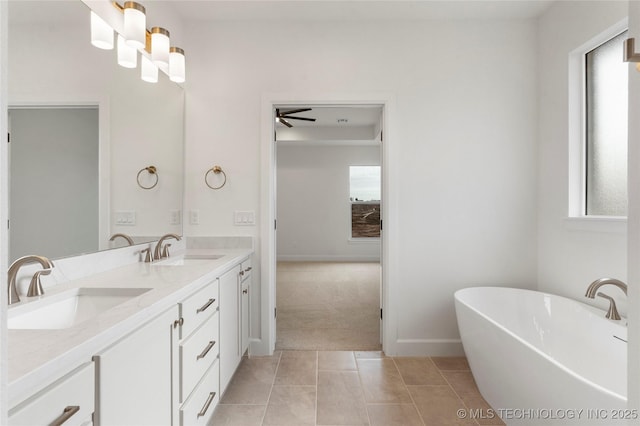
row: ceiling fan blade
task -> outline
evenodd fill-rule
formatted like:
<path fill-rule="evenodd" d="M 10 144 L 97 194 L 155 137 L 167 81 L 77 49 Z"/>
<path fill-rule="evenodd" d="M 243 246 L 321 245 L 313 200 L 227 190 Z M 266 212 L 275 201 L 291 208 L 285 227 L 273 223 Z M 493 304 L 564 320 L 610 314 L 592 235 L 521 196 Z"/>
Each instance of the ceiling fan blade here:
<path fill-rule="evenodd" d="M 287 116 L 282 116 L 282 118 L 299 120 L 308 121 L 316 122 L 315 121 L 317 120 L 314 118 L 299 117 Z"/>
<path fill-rule="evenodd" d="M 290 128 L 294 127 L 293 126 L 283 118 L 279 116 L 278 121 L 281 123 Z"/>
<path fill-rule="evenodd" d="M 283 116 L 286 115 L 294 114 L 304 112 L 310 111 L 313 109 L 309 108 L 303 108 L 299 109 L 296 109 L 284 111 L 282 111 L 278 109 L 276 110 L 278 114 Z"/>

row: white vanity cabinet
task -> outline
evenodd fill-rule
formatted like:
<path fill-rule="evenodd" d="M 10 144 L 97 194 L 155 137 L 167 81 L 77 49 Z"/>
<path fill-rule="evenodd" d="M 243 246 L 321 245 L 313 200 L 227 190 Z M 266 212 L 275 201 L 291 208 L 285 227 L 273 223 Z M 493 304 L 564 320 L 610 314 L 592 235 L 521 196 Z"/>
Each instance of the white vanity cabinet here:
<path fill-rule="evenodd" d="M 240 291 L 241 289 L 240 298 L 241 301 L 240 306 L 240 317 L 241 323 L 240 327 L 241 343 L 241 355 L 247 351 L 249 346 L 250 330 L 250 301 L 252 277 L 252 268 L 251 257 L 241 263 L 240 280 Z"/>
<path fill-rule="evenodd" d="M 176 353 L 178 334 L 176 326 L 179 316 L 178 305 L 174 306 L 149 321 L 95 356 L 97 373 L 96 390 L 96 413 L 94 420 L 96 425 L 168 425 L 175 424 L 175 415 L 177 411 L 172 398 L 172 384 L 176 380 L 172 377 L 177 371 L 177 357 Z"/>
<path fill-rule="evenodd" d="M 240 343 L 240 300 L 239 296 L 240 292 L 240 276 L 241 266 L 237 265 L 219 277 L 220 296 L 220 390 L 223 394 L 241 360 Z"/>
<path fill-rule="evenodd" d="M 8 425 L 15 426 L 50 425 L 65 426 L 83 426 L 92 425 L 92 417 L 94 410 L 94 379 L 95 371 L 93 362 L 88 362 L 53 383 L 10 410 L 8 418 Z"/>
<path fill-rule="evenodd" d="M 219 331 L 219 280 L 216 279 L 180 303 L 181 315 L 179 322 L 182 336 L 179 345 L 180 371 L 179 378 L 180 425 L 194 425 L 207 424 L 220 398 L 219 385 L 219 350 L 220 346 Z"/>
<path fill-rule="evenodd" d="M 252 270 L 250 256 L 228 271 L 219 278 L 220 293 L 220 391 L 223 393 L 241 361 L 243 354 L 248 350 L 250 329 L 249 315 L 250 305 L 249 301 Z"/>

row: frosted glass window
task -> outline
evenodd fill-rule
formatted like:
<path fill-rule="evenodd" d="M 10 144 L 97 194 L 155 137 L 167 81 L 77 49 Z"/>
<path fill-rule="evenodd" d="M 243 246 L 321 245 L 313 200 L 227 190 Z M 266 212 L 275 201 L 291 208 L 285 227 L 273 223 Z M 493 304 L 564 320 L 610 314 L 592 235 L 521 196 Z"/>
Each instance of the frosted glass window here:
<path fill-rule="evenodd" d="M 350 197 L 351 201 L 379 201 L 381 192 L 381 170 L 380 166 L 350 166 Z"/>
<path fill-rule="evenodd" d="M 626 31 L 589 52 L 586 56 L 586 215 L 627 216 L 627 124 L 628 68 L 622 59 L 622 46 Z"/>

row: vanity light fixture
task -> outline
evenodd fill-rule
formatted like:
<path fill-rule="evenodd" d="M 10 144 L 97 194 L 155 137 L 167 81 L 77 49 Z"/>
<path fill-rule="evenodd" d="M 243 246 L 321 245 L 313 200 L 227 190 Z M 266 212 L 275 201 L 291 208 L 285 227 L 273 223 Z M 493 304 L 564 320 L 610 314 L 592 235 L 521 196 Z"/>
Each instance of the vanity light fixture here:
<path fill-rule="evenodd" d="M 624 62 L 636 62 L 636 69 L 640 72 L 640 53 L 635 52 L 635 38 L 629 38 L 624 40 L 623 51 L 623 58 Z"/>
<path fill-rule="evenodd" d="M 184 83 L 186 78 L 185 73 L 186 68 L 185 63 L 185 59 L 184 50 L 178 47 L 170 47 L 169 60 L 169 76 L 170 80 L 177 83 Z"/>
<path fill-rule="evenodd" d="M 137 68 L 137 56 L 138 52 L 136 48 L 129 45 L 121 35 L 117 35 L 117 60 L 119 65 L 126 68 Z"/>
<path fill-rule="evenodd" d="M 136 68 L 138 53 L 140 51 L 141 61 L 141 77 L 143 81 L 155 83 L 158 81 L 158 68 L 168 75 L 171 81 L 178 83 L 185 83 L 186 68 L 184 50 L 178 47 L 170 47 L 170 34 L 168 30 L 162 27 L 152 27 L 151 32 L 146 29 L 146 8 L 135 1 L 127 1 L 121 6 L 116 0 L 110 3 L 122 13 L 123 19 L 120 23 L 118 17 L 109 15 L 109 20 L 114 26 L 113 28 L 92 10 L 91 15 L 91 26 L 92 44 L 103 49 L 113 49 L 114 28 L 123 29 L 121 34 L 117 34 L 117 56 L 118 64 L 126 68 Z"/>
<path fill-rule="evenodd" d="M 157 83 L 158 79 L 158 68 L 150 59 L 143 55 L 141 55 L 141 79 L 146 82 L 153 83 Z"/>
<path fill-rule="evenodd" d="M 152 27 L 151 32 L 151 59 L 158 67 L 164 66 L 168 68 L 169 67 L 170 47 L 170 35 L 169 31 L 161 27 Z"/>
<path fill-rule="evenodd" d="M 113 38 L 114 40 L 114 30 L 101 18 L 95 12 L 91 11 L 91 44 L 100 49 L 109 50 L 113 49 L 114 45 Z"/>
<path fill-rule="evenodd" d="M 146 11 L 145 7 L 138 3 L 133 1 L 126 1 L 124 4 L 124 33 L 123 35 L 127 43 L 132 46 L 139 49 L 144 49 L 146 42 Z"/>

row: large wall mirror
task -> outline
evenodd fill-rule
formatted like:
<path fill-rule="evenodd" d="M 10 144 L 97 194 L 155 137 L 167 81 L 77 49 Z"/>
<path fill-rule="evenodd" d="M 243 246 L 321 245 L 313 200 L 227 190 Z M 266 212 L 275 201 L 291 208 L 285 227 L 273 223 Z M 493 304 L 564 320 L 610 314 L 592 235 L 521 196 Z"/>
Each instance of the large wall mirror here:
<path fill-rule="evenodd" d="M 81 1 L 13 1 L 9 2 L 8 92 L 10 143 L 10 193 L 9 262 L 28 253 L 42 255 L 53 259 L 128 245 L 124 238 L 109 239 L 115 234 L 124 233 L 138 243 L 151 241 L 168 232 L 182 234 L 183 167 L 184 137 L 183 123 L 184 91 L 160 72 L 158 83 L 145 83 L 140 78 L 140 68 L 128 69 L 117 66 L 116 50 L 99 50 L 90 44 L 90 11 Z"/>

